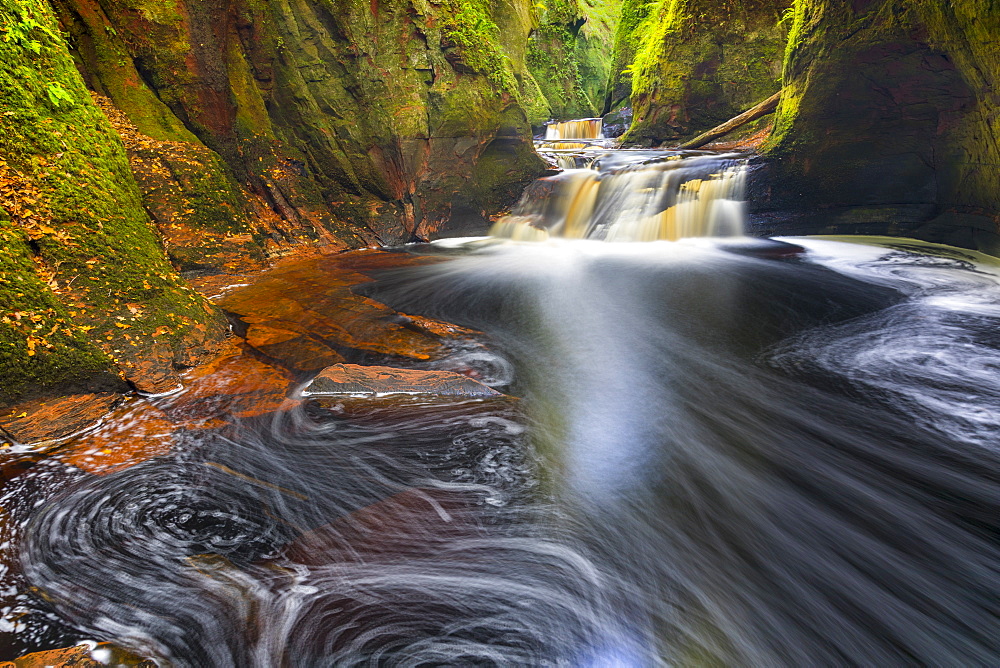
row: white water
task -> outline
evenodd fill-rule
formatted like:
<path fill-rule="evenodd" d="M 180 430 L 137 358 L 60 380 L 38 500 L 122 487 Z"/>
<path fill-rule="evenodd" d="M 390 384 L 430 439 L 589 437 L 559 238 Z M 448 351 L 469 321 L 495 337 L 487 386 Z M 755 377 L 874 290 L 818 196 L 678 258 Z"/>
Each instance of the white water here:
<path fill-rule="evenodd" d="M 546 126 L 546 140 L 603 139 L 603 120 L 599 118 L 592 118 L 553 123 Z"/>
<path fill-rule="evenodd" d="M 742 235 L 746 216 L 744 198 L 746 166 L 744 159 L 736 156 L 705 156 L 684 157 L 674 156 L 601 169 L 599 161 L 595 169 L 567 169 L 560 174 L 541 179 L 528 188 L 511 214 L 496 222 L 490 232 L 493 236 L 524 241 L 538 241 L 553 237 L 598 239 L 615 242 L 674 240 L 693 237 L 724 237 Z"/>
<path fill-rule="evenodd" d="M 0 528 L 1 584 L 25 592 L 5 614 L 15 633 L 44 639 L 61 622 L 87 638 L 109 639 L 176 666 L 617 666 L 967 666 L 1000 664 L 1000 367 L 1000 272 L 986 258 L 897 240 L 888 247 L 790 238 L 805 249 L 746 239 L 612 244 L 591 240 L 551 239 L 544 244 L 501 241 L 441 244 L 451 260 L 393 272 L 369 287 L 372 295 L 410 313 L 433 315 L 487 332 L 491 353 L 462 350 L 436 364 L 471 366 L 488 383 L 522 398 L 517 404 L 468 401 L 372 408 L 357 424 L 315 407 L 277 414 L 238 430 L 181 434 L 171 454 L 100 478 L 50 459 L 10 482 L 0 498 L 7 520 Z M 170 397 L 147 400 L 167 410 Z"/>

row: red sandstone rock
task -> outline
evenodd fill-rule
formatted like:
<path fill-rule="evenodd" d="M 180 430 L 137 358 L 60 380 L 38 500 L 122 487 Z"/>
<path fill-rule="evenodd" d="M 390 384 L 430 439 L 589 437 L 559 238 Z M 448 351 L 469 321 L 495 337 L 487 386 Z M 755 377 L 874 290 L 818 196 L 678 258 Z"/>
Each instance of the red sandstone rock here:
<path fill-rule="evenodd" d="M 107 421 L 98 428 L 75 439 L 59 450 L 58 457 L 66 463 L 93 474 L 106 475 L 129 467 L 151 458 L 168 454 L 174 443 L 174 432 L 181 426 L 167 418 L 164 413 L 147 400 L 139 400 L 128 403 L 112 413 Z"/>
<path fill-rule="evenodd" d="M 138 657 L 122 649 L 107 643 L 101 643 L 94 647 L 87 645 L 79 645 L 74 647 L 36 652 L 18 658 L 12 661 L 0 662 L 0 668 L 62 668 L 71 666 L 77 668 L 102 668 L 106 666 L 124 666 L 140 668 L 153 668 L 157 665 L 154 661 Z"/>
<path fill-rule="evenodd" d="M 9 409 L 0 415 L 0 428 L 18 442 L 25 445 L 43 444 L 66 437 L 95 423 L 109 412 L 121 397 L 115 393 L 98 393 L 96 394 L 76 394 L 38 402 L 32 402 Z"/>
<path fill-rule="evenodd" d="M 302 332 L 259 324 L 250 325 L 246 333 L 247 344 L 265 356 L 281 361 L 285 366 L 304 371 L 315 371 L 336 363 L 344 361 L 343 357 L 325 342 Z"/>
<path fill-rule="evenodd" d="M 426 394 L 446 396 L 481 397 L 494 397 L 501 394 L 476 380 L 457 373 L 448 371 L 431 371 L 404 369 L 378 366 L 365 366 L 349 364 L 337 364 L 323 370 L 309 385 L 303 393 L 310 395 L 365 394 Z"/>
<path fill-rule="evenodd" d="M 206 364 L 191 370 L 184 375 L 185 390 L 177 394 L 160 401 L 158 405 L 170 419 L 177 423 L 206 426 L 207 422 L 223 418 L 245 418 L 275 411 L 289 409 L 299 404 L 302 400 L 288 398 L 288 394 L 295 381 L 294 375 L 282 367 L 265 362 L 254 355 L 241 340 L 233 339 L 228 344 L 222 355 Z"/>
<path fill-rule="evenodd" d="M 432 554 L 446 542 L 462 536 L 474 536 L 476 526 L 469 512 L 475 501 L 465 493 L 425 488 L 410 488 L 301 535 L 285 548 L 285 554 L 291 561 L 313 567 L 348 561 L 365 561 L 386 556 L 403 557 Z"/>
<path fill-rule="evenodd" d="M 312 357 L 321 345 L 336 353 L 345 349 L 424 360 L 443 355 L 448 351 L 442 344 L 440 336 L 424 328 L 409 326 L 400 322 L 397 312 L 380 303 L 352 292 L 351 287 L 370 281 L 368 277 L 340 266 L 350 254 L 335 257 L 325 257 L 285 264 L 252 281 L 252 285 L 239 288 L 217 299 L 217 303 L 249 326 L 247 336 L 270 338 L 250 329 L 260 325 L 289 333 L 285 341 L 292 341 L 292 332 L 303 338 L 297 344 L 262 352 L 278 358 L 287 366 L 301 369 L 295 356 L 299 351 L 298 345 L 308 342 L 307 354 Z M 398 254 L 385 253 L 393 262 Z"/>

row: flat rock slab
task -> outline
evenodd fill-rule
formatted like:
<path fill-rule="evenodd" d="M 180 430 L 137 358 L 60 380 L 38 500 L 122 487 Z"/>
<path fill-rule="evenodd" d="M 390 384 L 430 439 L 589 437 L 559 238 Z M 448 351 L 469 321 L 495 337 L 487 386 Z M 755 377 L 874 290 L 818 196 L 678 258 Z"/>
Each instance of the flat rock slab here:
<path fill-rule="evenodd" d="M 379 366 L 367 366 L 348 364 L 335 364 L 321 371 L 302 393 L 311 396 L 349 395 L 422 394 L 445 396 L 476 397 L 497 397 L 500 393 L 473 379 L 454 372 L 401 369 Z"/>
<path fill-rule="evenodd" d="M 96 393 L 94 394 L 76 394 L 38 402 L 33 402 L 23 407 L 16 407 L 0 416 L 0 428 L 16 441 L 25 445 L 37 445 L 63 438 L 94 424 L 108 413 L 121 398 L 117 393 Z"/>
<path fill-rule="evenodd" d="M 103 668 L 110 665 L 140 668 L 155 668 L 158 664 L 152 660 L 141 658 L 108 643 L 101 643 L 94 646 L 84 644 L 68 648 L 49 650 L 28 654 L 13 660 L 0 662 L 0 668 L 60 668 L 72 666 L 78 668 Z"/>

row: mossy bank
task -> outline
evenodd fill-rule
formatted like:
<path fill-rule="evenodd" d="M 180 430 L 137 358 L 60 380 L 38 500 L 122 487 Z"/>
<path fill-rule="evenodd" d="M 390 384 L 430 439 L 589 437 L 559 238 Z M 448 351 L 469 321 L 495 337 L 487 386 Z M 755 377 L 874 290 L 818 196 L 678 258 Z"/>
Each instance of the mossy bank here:
<path fill-rule="evenodd" d="M 651 146 L 687 139 L 735 116 L 778 91 L 788 28 L 790 0 L 661 0 L 644 6 L 627 3 L 616 41 L 617 63 L 622 66 L 622 58 L 632 57 L 622 75 L 631 75 L 627 86 L 633 113 L 633 121 L 624 139 L 629 144 Z M 612 97 L 618 104 L 623 94 L 620 81 L 613 82 Z"/>
<path fill-rule="evenodd" d="M 95 393 L 126 390 L 125 378 L 154 391 L 173 382 L 175 368 L 195 364 L 224 333 L 223 319 L 203 298 L 185 286 L 167 259 L 144 207 L 120 139 L 89 94 L 69 55 L 50 6 L 39 0 L 15 0 L 0 10 L 0 203 L 0 305 L 0 371 L 5 379 L 0 391 L 0 405 L 10 406 L 22 399 L 62 393 Z"/>

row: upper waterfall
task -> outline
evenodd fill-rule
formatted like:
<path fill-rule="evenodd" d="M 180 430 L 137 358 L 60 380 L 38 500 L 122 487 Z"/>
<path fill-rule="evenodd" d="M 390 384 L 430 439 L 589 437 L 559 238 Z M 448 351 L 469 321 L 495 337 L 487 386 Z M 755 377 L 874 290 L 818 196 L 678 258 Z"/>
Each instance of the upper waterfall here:
<path fill-rule="evenodd" d="M 521 240 L 542 240 L 552 237 L 622 241 L 676 240 L 689 237 L 739 236 L 743 233 L 745 214 L 744 199 L 746 159 L 740 156 L 697 155 L 690 157 L 675 155 L 619 166 L 610 154 L 594 161 L 588 169 L 568 169 L 557 175 L 539 179 L 527 188 L 521 200 L 511 213 L 494 224 L 490 235 Z"/>
<path fill-rule="evenodd" d="M 588 118 L 549 124 L 546 128 L 546 140 L 585 139 L 603 139 L 603 118 Z"/>

